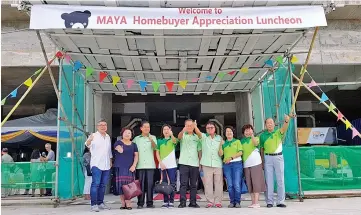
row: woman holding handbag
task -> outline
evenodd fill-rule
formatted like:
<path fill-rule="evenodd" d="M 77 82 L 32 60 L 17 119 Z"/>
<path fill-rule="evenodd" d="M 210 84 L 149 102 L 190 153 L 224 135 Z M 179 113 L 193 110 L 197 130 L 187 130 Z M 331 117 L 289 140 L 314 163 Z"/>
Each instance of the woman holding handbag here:
<path fill-rule="evenodd" d="M 135 178 L 135 170 L 138 160 L 138 149 L 136 144 L 131 141 L 132 135 L 132 130 L 128 128 L 124 128 L 121 133 L 122 140 L 115 142 L 114 147 L 116 151 L 115 154 L 114 169 L 115 167 L 115 180 L 117 192 L 120 194 L 121 206 L 123 206 L 119 209 L 124 209 L 131 210 L 132 208 L 131 203 L 131 199 L 125 199 L 124 193 L 123 186 L 129 184 L 133 182 Z"/>
<path fill-rule="evenodd" d="M 86 200 L 90 200 L 90 189 L 92 181 L 92 177 L 90 165 L 91 155 L 88 147 L 85 147 L 83 153 L 83 157 L 84 175 L 85 179 L 83 193 L 85 201 Z"/>
<path fill-rule="evenodd" d="M 161 171 L 161 179 L 160 184 L 166 182 L 173 187 L 173 191 L 169 195 L 164 193 L 164 202 L 161 208 L 174 208 L 174 196 L 176 188 L 176 184 L 177 176 L 176 178 L 177 169 L 177 165 L 175 153 L 176 144 L 178 143 L 178 139 L 174 137 L 170 125 L 164 124 L 161 130 L 161 138 L 157 139 L 156 156 L 158 160 Z"/>

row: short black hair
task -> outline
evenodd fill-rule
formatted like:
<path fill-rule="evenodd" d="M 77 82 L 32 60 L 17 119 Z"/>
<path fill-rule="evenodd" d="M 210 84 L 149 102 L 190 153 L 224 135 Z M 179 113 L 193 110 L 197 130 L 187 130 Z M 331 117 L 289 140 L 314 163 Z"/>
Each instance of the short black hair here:
<path fill-rule="evenodd" d="M 169 127 L 170 131 L 172 129 L 170 125 L 168 124 L 164 124 L 161 128 L 161 132 L 160 136 L 161 138 L 165 138 L 163 132 L 164 127 Z"/>
<path fill-rule="evenodd" d="M 226 130 L 229 129 L 233 132 L 233 137 L 236 137 L 236 131 L 233 126 L 226 126 L 224 129 L 224 136 L 226 136 Z"/>
<path fill-rule="evenodd" d="M 39 149 L 34 149 L 31 155 L 30 159 L 36 159 L 40 158 L 40 153 Z"/>
<path fill-rule="evenodd" d="M 190 121 L 191 122 L 195 122 L 193 120 L 189 118 L 190 119 L 186 119 L 184 123 L 186 124 L 186 122 Z"/>
<path fill-rule="evenodd" d="M 149 121 L 145 120 L 143 120 L 140 125 L 140 127 L 143 127 L 145 123 L 146 124 L 150 124 Z"/>
<path fill-rule="evenodd" d="M 83 155 L 88 152 L 90 152 L 89 148 L 86 146 L 85 147 L 83 151 Z"/>
<path fill-rule="evenodd" d="M 254 129 L 252 125 L 248 124 L 247 124 L 243 126 L 242 129 L 242 134 L 244 135 L 245 130 L 250 129 L 252 129 L 254 132 Z"/>

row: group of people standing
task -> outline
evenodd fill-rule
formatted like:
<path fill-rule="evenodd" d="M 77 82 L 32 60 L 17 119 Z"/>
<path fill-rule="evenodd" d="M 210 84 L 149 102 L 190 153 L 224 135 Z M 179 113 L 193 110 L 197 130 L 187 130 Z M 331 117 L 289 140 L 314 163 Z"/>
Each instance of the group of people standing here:
<path fill-rule="evenodd" d="M 157 138 L 150 134 L 150 124 L 146 121 L 142 122 L 140 128 L 141 134 L 133 138 L 133 131 L 128 128 L 124 128 L 121 133 L 122 139 L 118 141 L 112 146 L 107 130 L 107 124 L 104 120 L 100 120 L 97 125 L 97 132 L 90 135 L 85 144 L 90 150 L 91 157 L 90 164 L 92 175 L 90 194 L 92 212 L 110 208 L 104 204 L 104 198 L 105 186 L 109 178 L 113 155 L 112 150 L 116 151 L 114 161 L 116 188 L 120 196 L 122 209 L 132 210 L 131 201 L 124 198 L 122 186 L 130 183 L 137 179 L 141 182 L 142 195 L 138 196 L 137 208 L 154 208 L 153 200 L 154 178 L 155 171 L 159 168 L 164 182 L 170 182 L 174 191 L 169 195 L 164 195 L 164 203 L 161 208 L 173 208 L 178 167 L 180 175 L 180 203 L 177 208 L 186 208 L 186 196 L 187 188 L 190 188 L 190 202 L 188 207 L 199 208 L 196 200 L 198 176 L 201 176 L 205 188 L 206 208 L 214 207 L 221 208 L 223 196 L 223 178 L 226 178 L 230 201 L 229 208 L 240 208 L 241 196 L 241 180 L 244 172 L 248 189 L 251 195 L 252 201 L 251 208 L 259 208 L 259 194 L 266 191 L 266 197 L 267 207 L 273 207 L 273 194 L 274 172 L 276 176 L 278 197 L 276 207 L 285 207 L 284 168 L 282 150 L 282 141 L 289 124 L 290 116 L 286 115 L 283 126 L 275 130 L 275 122 L 270 118 L 265 121 L 266 129 L 259 137 L 255 137 L 252 125 L 244 125 L 242 131 L 244 138 L 238 140 L 235 136 L 235 131 L 230 125 L 225 128 L 225 140 L 216 133 L 216 125 L 211 121 L 206 124 L 206 133 L 202 133 L 199 129 L 196 122 L 190 119 L 186 119 L 184 129 L 175 137 L 170 126 L 166 124 L 162 126 L 161 137 Z M 175 152 L 176 144 L 180 144 L 180 156 L 177 163 Z M 160 167 L 156 167 L 153 153 L 156 149 L 156 155 Z M 261 149 L 263 156 L 260 155 L 259 148 Z M 266 181 L 264 177 L 265 171 Z"/>

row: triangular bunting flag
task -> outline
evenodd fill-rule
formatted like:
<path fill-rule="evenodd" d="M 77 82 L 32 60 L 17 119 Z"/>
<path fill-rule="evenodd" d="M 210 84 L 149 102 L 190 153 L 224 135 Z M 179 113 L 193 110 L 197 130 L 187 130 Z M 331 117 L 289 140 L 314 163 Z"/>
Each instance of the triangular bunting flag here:
<path fill-rule="evenodd" d="M 30 87 L 32 84 L 33 83 L 31 78 L 29 78 L 24 82 L 24 86 L 25 85 L 28 87 Z"/>
<path fill-rule="evenodd" d="M 166 85 L 168 89 L 168 91 L 172 92 L 172 87 L 173 89 L 174 82 L 166 82 Z"/>
<path fill-rule="evenodd" d="M 352 139 L 355 138 L 355 137 L 360 135 L 359 131 L 355 128 L 353 126 L 352 131 Z"/>
<path fill-rule="evenodd" d="M 100 72 L 99 75 L 99 82 L 103 82 L 103 80 L 107 77 L 107 73 L 105 72 Z"/>
<path fill-rule="evenodd" d="M 10 93 L 10 97 L 13 98 L 15 98 L 17 96 L 17 92 L 18 88 L 15 89 L 15 90 Z"/>
<path fill-rule="evenodd" d="M 265 61 L 265 64 L 270 66 L 273 67 L 273 63 L 272 59 L 269 59 Z"/>
<path fill-rule="evenodd" d="M 127 88 L 130 89 L 134 83 L 134 80 L 133 79 L 129 79 L 128 81 L 127 79 Z"/>
<path fill-rule="evenodd" d="M 120 77 L 116 76 L 112 76 L 112 82 L 113 86 L 117 86 L 115 85 L 120 81 Z"/>
<path fill-rule="evenodd" d="M 179 81 L 179 85 L 184 89 L 185 89 L 188 82 L 187 80 L 181 80 L 183 81 Z"/>
<path fill-rule="evenodd" d="M 317 86 L 317 84 L 313 79 L 308 85 L 309 89 L 310 88 Z"/>
<path fill-rule="evenodd" d="M 306 72 L 309 72 L 305 69 L 304 69 L 303 65 L 301 68 L 300 75 L 301 75 Z"/>
<path fill-rule="evenodd" d="M 213 79 L 213 76 L 206 76 L 206 79 L 210 81 Z"/>
<path fill-rule="evenodd" d="M 230 71 L 232 72 L 228 72 L 229 75 L 233 75 L 237 72 L 234 70 Z"/>
<path fill-rule="evenodd" d="M 283 56 L 278 56 L 277 55 L 276 60 L 279 64 L 283 64 Z"/>
<path fill-rule="evenodd" d="M 60 51 L 58 51 L 55 56 L 58 58 L 62 58 L 63 57 L 63 53 Z"/>
<path fill-rule="evenodd" d="M 298 62 L 298 59 L 294 54 L 291 59 L 291 63 L 295 63 Z"/>
<path fill-rule="evenodd" d="M 34 74 L 35 75 L 39 75 L 37 74 L 41 73 L 42 69 L 38 69 Z"/>
<path fill-rule="evenodd" d="M 346 130 L 350 128 L 352 127 L 350 126 L 352 126 L 350 122 L 346 119 L 345 122 Z"/>
<path fill-rule="evenodd" d="M 338 121 L 344 117 L 342 113 L 339 111 L 338 110 L 337 117 L 337 121 Z"/>
<path fill-rule="evenodd" d="M 82 63 L 79 61 L 75 61 L 74 64 L 73 69 L 74 71 L 78 71 L 82 66 Z"/>
<path fill-rule="evenodd" d="M 2 107 L 4 104 L 5 106 L 6 98 L 8 97 L 5 97 L 1 102 Z"/>
<path fill-rule="evenodd" d="M 193 77 L 192 82 L 196 82 L 200 79 L 198 78 L 194 78 Z"/>
<path fill-rule="evenodd" d="M 224 72 L 220 72 L 219 74 L 218 72 L 218 76 L 221 81 L 224 77 L 225 75 L 225 73 Z"/>
<path fill-rule="evenodd" d="M 87 67 L 86 70 L 86 77 L 87 77 L 91 76 L 94 70 L 93 68 L 89 67 Z"/>
<path fill-rule="evenodd" d="M 330 112 L 335 109 L 337 108 L 333 105 L 332 101 L 329 106 L 328 112 Z"/>
<path fill-rule="evenodd" d="M 152 82 L 152 84 L 154 92 L 157 92 L 159 88 L 160 84 L 160 82 Z"/>
<path fill-rule="evenodd" d="M 145 89 L 147 85 L 147 81 L 141 80 L 140 79 L 139 83 L 141 90 L 141 91 L 145 91 Z"/>
<path fill-rule="evenodd" d="M 72 58 L 68 55 L 65 55 L 65 58 L 64 56 L 66 63 L 70 63 L 71 59 Z"/>
<path fill-rule="evenodd" d="M 244 67 L 239 70 L 244 73 L 248 73 L 249 68 L 248 67 Z"/>
<path fill-rule="evenodd" d="M 328 100 L 329 100 L 329 99 L 325 93 L 322 93 L 321 100 L 320 98 L 320 103 L 324 102 Z"/>

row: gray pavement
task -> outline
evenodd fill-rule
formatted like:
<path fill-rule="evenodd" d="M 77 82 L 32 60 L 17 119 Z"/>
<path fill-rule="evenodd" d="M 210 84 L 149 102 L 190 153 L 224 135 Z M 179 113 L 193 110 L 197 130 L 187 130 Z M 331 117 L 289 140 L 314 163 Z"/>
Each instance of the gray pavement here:
<path fill-rule="evenodd" d="M 230 215 L 235 213 L 245 215 L 262 215 L 260 214 L 275 215 L 289 214 L 296 215 L 361 215 L 361 197 L 357 197 L 353 198 L 316 199 L 306 199 L 303 203 L 295 200 L 286 202 L 288 206 L 287 208 L 266 208 L 264 202 L 262 202 L 262 208 L 256 209 L 246 208 L 251 203 L 247 200 L 242 202 L 242 208 L 238 209 L 232 208 L 233 209 L 223 208 L 220 209 L 216 208 L 206 209 L 204 200 L 199 202 L 202 208 L 198 209 L 188 208 L 180 209 L 176 208 L 172 209 L 160 209 L 161 202 L 157 201 L 155 209 L 134 209 L 130 211 L 119 211 L 120 203 L 109 201 L 112 210 L 108 211 L 102 211 L 98 213 L 93 213 L 89 211 L 90 207 L 89 205 L 80 204 L 76 205 L 62 205 L 57 208 L 47 205 L 6 206 L 2 206 L 1 210 L 3 215 L 69 215 L 80 215 L 91 214 L 108 215 L 123 214 L 130 215 L 134 214 L 149 215 L 159 215 L 163 213 L 167 213 L 167 215 L 187 214 L 200 215 L 221 215 L 225 214 Z M 225 207 L 229 203 L 225 201 L 223 203 Z"/>

